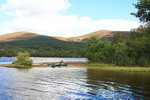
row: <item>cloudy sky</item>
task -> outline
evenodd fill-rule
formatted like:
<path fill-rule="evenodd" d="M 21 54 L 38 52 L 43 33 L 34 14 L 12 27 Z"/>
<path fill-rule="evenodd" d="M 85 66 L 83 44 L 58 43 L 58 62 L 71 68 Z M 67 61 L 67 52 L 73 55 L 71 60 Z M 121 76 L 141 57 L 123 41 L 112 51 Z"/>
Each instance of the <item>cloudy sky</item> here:
<path fill-rule="evenodd" d="M 138 19 L 131 15 L 129 14 L 132 12 L 136 12 L 136 10 L 132 4 L 137 2 L 137 0 L 0 0 L 0 34 L 2 34 L 19 31 L 29 31 L 51 36 L 62 36 L 64 37 L 77 36 L 104 29 L 107 30 L 128 31 L 139 26 L 139 22 Z"/>

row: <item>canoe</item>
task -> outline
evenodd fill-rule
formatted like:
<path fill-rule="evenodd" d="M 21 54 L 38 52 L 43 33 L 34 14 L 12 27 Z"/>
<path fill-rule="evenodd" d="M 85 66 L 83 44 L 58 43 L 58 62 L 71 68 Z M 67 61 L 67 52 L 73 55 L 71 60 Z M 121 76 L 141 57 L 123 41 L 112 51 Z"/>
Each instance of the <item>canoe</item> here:
<path fill-rule="evenodd" d="M 52 63 L 47 65 L 48 66 L 50 66 L 54 68 L 55 67 L 67 66 L 69 64 L 65 63 Z"/>
<path fill-rule="evenodd" d="M 59 63 L 55 63 L 51 64 L 51 67 L 60 67 L 62 65 Z"/>

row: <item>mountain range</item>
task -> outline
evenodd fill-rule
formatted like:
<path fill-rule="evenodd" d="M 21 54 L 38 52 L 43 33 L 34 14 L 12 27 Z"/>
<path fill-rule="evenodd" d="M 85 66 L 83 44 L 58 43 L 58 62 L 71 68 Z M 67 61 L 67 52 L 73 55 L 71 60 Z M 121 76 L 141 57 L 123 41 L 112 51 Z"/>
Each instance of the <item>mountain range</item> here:
<path fill-rule="evenodd" d="M 70 42 L 85 42 L 93 36 L 97 36 L 98 38 L 104 40 L 102 39 L 112 40 L 112 39 L 114 35 L 114 34 L 118 33 L 122 33 L 126 35 L 127 36 L 128 36 L 130 32 L 128 31 L 115 31 L 105 30 L 101 30 L 99 31 L 98 31 L 90 33 L 80 36 L 75 37 L 71 37 L 67 38 L 63 37 L 50 36 L 42 35 L 35 33 L 23 31 L 24 32 L 18 32 L 10 33 L 2 35 L 0 35 L 0 42 L 7 42 L 14 41 L 25 40 L 23 41 L 30 39 L 32 39 L 38 37 L 43 37 L 55 40 Z"/>
<path fill-rule="evenodd" d="M 85 35 L 74 37 L 65 38 L 63 37 L 54 37 L 50 36 L 42 35 L 36 33 L 28 32 L 17 32 L 0 35 L 0 57 L 3 56 L 16 56 L 17 52 L 23 51 L 27 51 L 34 57 L 84 57 L 86 52 L 84 48 L 85 44 L 92 36 L 96 36 L 100 39 L 104 39 L 111 40 L 116 33 L 123 33 L 128 36 L 129 34 L 129 32 L 121 31 L 115 31 L 101 30 L 99 31 L 90 33 Z"/>

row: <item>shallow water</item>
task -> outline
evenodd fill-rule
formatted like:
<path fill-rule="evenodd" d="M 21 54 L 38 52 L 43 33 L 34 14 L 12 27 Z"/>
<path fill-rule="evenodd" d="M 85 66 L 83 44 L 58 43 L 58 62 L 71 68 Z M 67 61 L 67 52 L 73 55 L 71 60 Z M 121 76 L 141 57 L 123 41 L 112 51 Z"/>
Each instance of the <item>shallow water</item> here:
<path fill-rule="evenodd" d="M 122 73 L 110 72 L 102 71 L 97 69 L 75 68 L 38 68 L 24 69 L 8 68 L 2 67 L 4 68 L 0 68 L 0 100 L 97 100 L 101 99 L 108 100 L 134 100 L 138 99 L 142 100 L 149 99 L 150 95 L 150 74 L 136 73 Z"/>
<path fill-rule="evenodd" d="M 61 58 L 57 57 L 56 58 L 52 57 L 46 57 L 48 58 L 44 57 L 31 57 L 31 58 L 33 61 L 33 63 L 38 63 L 51 62 L 58 62 L 62 61 L 67 62 L 87 62 L 88 61 L 87 58 L 63 58 L 59 57 Z M 0 64 L 9 64 L 16 60 L 16 58 L 14 57 L 0 57 Z"/>

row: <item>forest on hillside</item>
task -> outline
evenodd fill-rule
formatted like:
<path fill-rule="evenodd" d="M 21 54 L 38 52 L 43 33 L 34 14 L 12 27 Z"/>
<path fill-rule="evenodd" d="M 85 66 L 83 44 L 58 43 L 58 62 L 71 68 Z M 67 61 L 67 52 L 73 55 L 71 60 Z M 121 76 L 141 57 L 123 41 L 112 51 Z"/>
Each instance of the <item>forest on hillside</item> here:
<path fill-rule="evenodd" d="M 84 52 L 84 45 L 83 43 L 71 42 L 61 41 L 56 39 L 50 38 L 46 36 L 38 36 L 40 37 L 36 37 L 26 40 L 9 41 L 7 42 L 0 42 L 0 57 L 12 57 L 16 56 L 18 52 L 21 52 L 26 51 L 30 53 L 30 56 L 35 57 L 84 57 L 85 53 Z"/>

